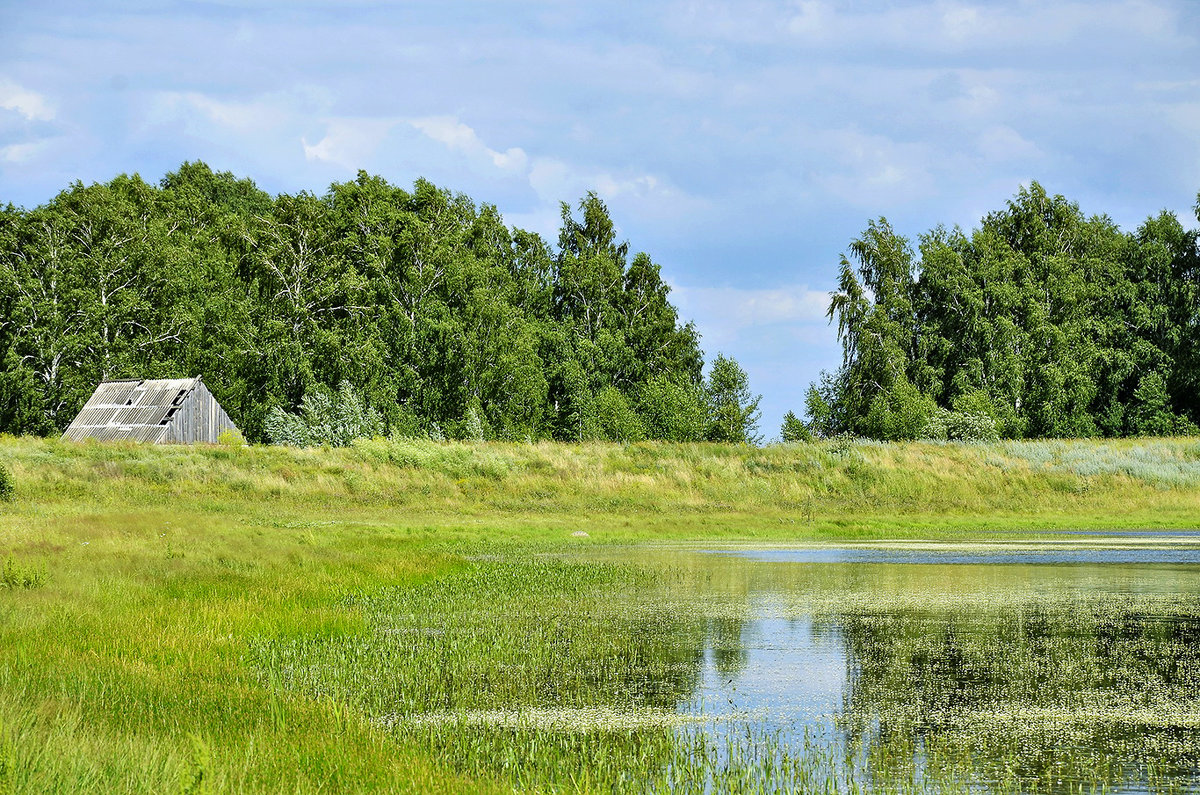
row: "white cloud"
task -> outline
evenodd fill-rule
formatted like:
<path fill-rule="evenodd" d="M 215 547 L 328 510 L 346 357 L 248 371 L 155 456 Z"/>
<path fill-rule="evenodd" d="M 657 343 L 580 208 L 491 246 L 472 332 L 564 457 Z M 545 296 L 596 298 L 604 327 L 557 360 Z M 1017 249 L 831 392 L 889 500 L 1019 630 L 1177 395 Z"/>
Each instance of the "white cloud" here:
<path fill-rule="evenodd" d="M 626 198 L 671 197 L 677 193 L 652 174 L 635 174 L 617 175 L 607 171 L 576 167 L 560 159 L 552 157 L 538 157 L 533 159 L 529 174 L 529 184 L 543 201 L 557 202 L 566 198 L 581 196 L 589 190 L 593 190 L 606 201 L 622 197 Z"/>
<path fill-rule="evenodd" d="M 625 179 L 619 179 L 607 173 L 602 173 L 595 176 L 596 190 L 600 195 L 609 198 L 613 198 L 623 194 L 632 194 L 644 196 L 659 192 L 660 187 L 658 179 L 652 175 L 643 175 Z"/>
<path fill-rule="evenodd" d="M 790 285 L 773 288 L 758 289 L 727 287 L 695 287 L 672 285 L 672 300 L 679 307 L 682 318 L 695 320 L 704 333 L 706 341 L 712 345 L 720 346 L 734 343 L 741 334 L 750 329 L 766 326 L 803 326 L 817 324 L 824 326 L 829 299 L 828 292 L 809 289 L 808 285 Z"/>
<path fill-rule="evenodd" d="M 819 145 L 828 158 L 827 164 L 818 172 L 816 179 L 828 192 L 853 205 L 877 208 L 927 196 L 934 192 L 936 181 L 931 172 L 934 156 L 928 145 L 893 141 L 884 135 L 868 134 L 855 130 L 835 130 L 819 135 Z"/>
<path fill-rule="evenodd" d="M 519 148 L 509 148 L 502 153 L 489 150 L 489 154 L 494 164 L 499 168 L 503 170 L 507 170 L 520 171 L 524 169 L 528 159 L 524 151 Z"/>
<path fill-rule="evenodd" d="M 1015 48 L 1061 49 L 1066 40 L 1118 35 L 1125 44 L 1175 44 L 1185 40 L 1184 28 L 1170 4 L 1153 0 L 1093 0 L 1089 2 L 1056 2 L 992 4 L 942 1 L 895 4 L 879 4 L 835 12 L 833 3 L 805 0 L 797 3 L 773 4 L 743 0 L 688 0 L 676 14 L 675 25 L 688 36 L 741 44 L 782 44 L 799 40 L 810 46 L 843 49 L 849 43 L 860 52 L 886 47 L 909 52 L 1010 51 Z"/>
<path fill-rule="evenodd" d="M 316 160 L 329 162 L 351 170 L 356 170 L 365 167 L 396 122 L 384 119 L 365 119 L 338 118 L 327 120 L 326 136 L 312 145 L 302 136 L 301 141 L 306 160 L 312 161 Z"/>
<path fill-rule="evenodd" d="M 34 158 L 45 146 L 45 141 L 34 142 L 8 145 L 0 148 L 0 162 L 5 162 L 17 164 L 27 162 Z"/>
<path fill-rule="evenodd" d="M 942 28 L 945 33 L 953 38 L 960 39 L 968 37 L 976 32 L 979 27 L 980 18 L 979 9 L 967 6 L 956 5 L 946 8 L 942 13 Z"/>
<path fill-rule="evenodd" d="M 23 87 L 8 79 L 0 79 L 0 108 L 15 111 L 31 121 L 51 121 L 55 116 L 55 112 L 48 101 L 43 95 Z"/>
<path fill-rule="evenodd" d="M 537 234 L 549 241 L 556 241 L 560 226 L 561 219 L 558 207 L 543 206 L 526 212 L 504 212 L 503 217 L 506 225 Z"/>
<path fill-rule="evenodd" d="M 218 125 L 242 132 L 259 129 L 265 125 L 270 125 L 272 117 L 278 115 L 262 102 L 223 102 L 199 93 L 190 92 L 180 95 L 180 100 L 201 112 Z"/>
<path fill-rule="evenodd" d="M 497 168 L 505 171 L 524 172 L 529 158 L 521 148 L 511 147 L 502 152 L 489 148 L 483 142 L 472 128 L 451 116 L 437 116 L 410 120 L 410 124 L 428 137 L 454 151 L 471 156 L 483 156 Z"/>
<path fill-rule="evenodd" d="M 511 147 L 502 151 L 489 147 L 472 127 L 451 116 L 436 116 L 409 120 L 409 124 L 430 139 L 440 143 L 450 151 L 509 175 L 522 177 L 542 202 L 557 209 L 558 202 L 579 197 L 592 190 L 607 201 L 619 199 L 655 203 L 654 210 L 684 212 L 697 206 L 696 202 L 655 174 L 635 172 L 615 173 L 608 170 L 577 165 L 557 156 L 542 155 L 530 156 L 523 148 Z"/>
<path fill-rule="evenodd" d="M 979 150 L 982 155 L 992 161 L 1011 160 L 1025 160 L 1039 158 L 1044 155 L 1037 145 L 1023 137 L 1015 130 L 1007 126 L 1001 125 L 990 128 L 982 133 L 979 139 Z"/>
<path fill-rule="evenodd" d="M 544 200 L 555 196 L 563 197 L 572 195 L 578 188 L 577 181 L 571 169 L 563 161 L 553 158 L 538 158 L 533 164 L 529 173 L 529 182 L 538 196 Z"/>
<path fill-rule="evenodd" d="M 958 97 L 955 102 L 956 106 L 966 116 L 978 116 L 988 114 L 1000 109 L 1001 99 L 1001 93 L 989 85 L 981 82 L 976 82 L 964 88 L 962 96 Z"/>
<path fill-rule="evenodd" d="M 790 33 L 810 36 L 820 36 L 825 32 L 831 22 L 833 11 L 823 4 L 814 0 L 805 0 L 799 3 L 799 12 L 788 21 L 787 28 Z"/>
<path fill-rule="evenodd" d="M 224 131 L 257 137 L 267 133 L 290 130 L 301 127 L 316 115 L 324 113 L 331 102 L 325 91 L 311 87 L 299 87 L 290 91 L 265 93 L 248 100 L 224 100 L 199 92 L 159 92 L 154 96 L 147 121 L 154 123 L 172 119 L 182 118 L 192 123 L 201 122 L 206 125 L 214 125 Z"/>

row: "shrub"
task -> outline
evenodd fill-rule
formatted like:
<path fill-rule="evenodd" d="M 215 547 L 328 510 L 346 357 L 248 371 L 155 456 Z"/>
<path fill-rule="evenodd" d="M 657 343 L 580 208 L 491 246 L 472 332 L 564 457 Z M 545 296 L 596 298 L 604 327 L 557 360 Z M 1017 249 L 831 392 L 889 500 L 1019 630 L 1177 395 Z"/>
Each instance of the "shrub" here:
<path fill-rule="evenodd" d="M 655 375 L 643 384 L 639 391 L 637 408 L 644 424 L 647 438 L 679 442 L 694 442 L 703 440 L 707 427 L 707 409 L 703 392 L 697 385 L 663 375 Z"/>
<path fill-rule="evenodd" d="M 999 434 L 996 422 L 992 417 L 982 414 L 962 412 L 950 412 L 947 421 L 947 434 L 949 439 L 970 442 L 992 442 L 999 440 Z"/>
<path fill-rule="evenodd" d="M 791 410 L 785 415 L 781 429 L 781 440 L 786 443 L 805 442 L 809 442 L 813 440 L 813 436 L 808 427 Z"/>
<path fill-rule="evenodd" d="M 237 429 L 230 429 L 221 432 L 218 436 L 217 441 L 219 445 L 230 447 L 241 447 L 246 445 L 245 437 Z"/>
<path fill-rule="evenodd" d="M 13 500 L 15 488 L 10 471 L 2 464 L 0 464 L 0 501 L 7 502 Z"/>
<path fill-rule="evenodd" d="M 856 454 L 855 444 L 860 441 L 850 434 L 846 433 L 841 433 L 829 438 L 826 442 L 826 450 L 832 457 L 842 459 L 850 458 Z"/>
<path fill-rule="evenodd" d="M 485 426 L 480 408 L 476 402 L 472 402 L 468 407 L 467 411 L 463 424 L 463 438 L 468 441 L 481 442 L 485 440 Z"/>
<path fill-rule="evenodd" d="M 351 384 L 342 381 L 335 395 L 322 388 L 306 393 L 301 402 L 299 414 L 290 414 L 277 407 L 272 410 L 264 424 L 268 436 L 273 443 L 299 447 L 327 445 L 338 447 L 349 446 L 356 438 L 369 438 L 382 435 L 383 425 L 380 415 L 363 401 Z"/>
<path fill-rule="evenodd" d="M 610 384 L 601 391 L 594 400 L 591 413 L 586 424 L 585 436 L 593 439 L 626 442 L 636 442 L 645 438 L 645 428 L 641 419 L 631 406 L 626 396 Z"/>
<path fill-rule="evenodd" d="M 851 428 L 858 434 L 871 439 L 886 441 L 908 440 L 919 438 L 928 418 L 938 411 L 931 398 L 919 391 L 905 379 L 901 378 L 890 389 L 878 392 L 871 400 L 864 416 Z"/>
<path fill-rule="evenodd" d="M 997 441 L 1000 435 L 995 420 L 988 415 L 958 411 L 951 411 L 940 408 L 931 413 L 920 433 L 919 438 L 927 440 L 944 441 L 983 442 Z"/>

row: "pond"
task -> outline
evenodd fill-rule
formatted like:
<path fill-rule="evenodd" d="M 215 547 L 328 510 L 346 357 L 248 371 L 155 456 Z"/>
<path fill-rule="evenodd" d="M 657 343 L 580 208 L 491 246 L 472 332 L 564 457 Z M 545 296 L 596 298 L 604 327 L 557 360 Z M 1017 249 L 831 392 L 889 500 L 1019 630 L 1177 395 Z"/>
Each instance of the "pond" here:
<path fill-rule="evenodd" d="M 736 581 L 751 609 L 724 661 L 716 656 L 711 638 L 701 688 L 689 709 L 725 712 L 757 731 L 774 728 L 792 746 L 806 732 L 837 748 L 841 772 L 870 787 L 976 788 L 1010 790 L 1146 792 L 1196 789 L 1200 777 L 1200 550 L 1171 538 L 1172 546 L 1137 544 L 1105 548 L 1067 544 L 764 549 L 719 553 L 742 575 L 717 578 L 718 583 Z"/>
<path fill-rule="evenodd" d="M 454 575 L 418 587 L 352 595 L 343 608 L 363 615 L 371 630 L 355 637 L 265 638 L 255 647 L 265 676 L 289 688 L 350 702 L 404 743 L 417 744 L 461 771 L 505 780 L 518 789 L 732 792 L 858 791 L 1161 792 L 1200 791 L 1200 539 L 1193 535 L 1064 536 L 1036 543 L 912 544 L 715 549 L 698 547 L 596 548 L 548 555 L 501 548 L 475 552 Z"/>

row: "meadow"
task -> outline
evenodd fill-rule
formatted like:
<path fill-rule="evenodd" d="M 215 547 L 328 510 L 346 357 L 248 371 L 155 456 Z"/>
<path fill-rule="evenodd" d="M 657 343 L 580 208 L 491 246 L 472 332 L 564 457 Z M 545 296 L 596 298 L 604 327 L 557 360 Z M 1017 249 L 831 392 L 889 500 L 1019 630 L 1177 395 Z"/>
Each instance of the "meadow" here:
<path fill-rule="evenodd" d="M 813 543 L 877 540 L 1035 541 L 1056 530 L 1193 529 L 1200 518 L 1200 442 L 1188 439 L 966 444 L 880 444 L 842 440 L 761 448 L 708 444 L 515 444 L 372 440 L 342 450 L 262 447 L 158 447 L 0 438 L 0 462 L 12 472 L 15 494 L 0 512 L 0 792 L 220 792 L 610 790 L 614 787 L 763 791 L 771 781 L 816 782 L 839 791 L 861 786 L 823 744 L 806 750 L 693 732 L 675 706 L 697 688 L 698 655 L 745 612 L 744 600 L 700 598 L 713 573 L 641 554 L 662 545 Z M 903 792 L 930 786 L 912 778 L 894 785 Z M 1041 613 L 1071 615 L 1053 601 Z M 942 742 L 969 742 L 951 731 Z"/>

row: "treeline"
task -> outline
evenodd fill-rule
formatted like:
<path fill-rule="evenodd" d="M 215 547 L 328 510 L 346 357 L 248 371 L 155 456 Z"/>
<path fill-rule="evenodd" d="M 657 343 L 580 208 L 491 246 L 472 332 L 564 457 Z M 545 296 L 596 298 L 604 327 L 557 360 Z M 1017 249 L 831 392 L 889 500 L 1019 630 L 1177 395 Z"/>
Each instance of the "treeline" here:
<path fill-rule="evenodd" d="M 1197 231 L 1185 229 L 1174 215 L 1165 212 L 1126 234 L 1105 216 L 1084 217 L 1078 206 L 1034 183 L 969 233 L 939 227 L 919 237 L 915 247 L 882 219 L 871 223 L 842 261 L 839 283 L 829 308 L 843 347 L 843 365 L 808 390 L 808 429 L 822 435 L 846 433 L 878 439 L 1074 437 L 1195 434 L 1200 417 L 1200 257 Z"/>
<path fill-rule="evenodd" d="M 200 375 L 250 439 L 262 440 L 267 418 L 348 387 L 377 414 L 384 432 L 404 435 L 493 438 L 747 440 L 755 438 L 756 404 L 735 361 L 718 356 L 706 381 L 696 329 L 680 320 L 655 262 L 618 241 L 605 204 L 593 194 L 582 199 L 575 214 L 565 203 L 557 247 L 535 234 L 506 227 L 496 209 L 418 180 L 410 191 L 365 173 L 324 193 L 270 196 L 252 183 L 198 163 L 186 163 L 153 186 L 135 175 L 88 186 L 76 183 L 43 207 L 0 209 L 0 433 L 49 434 L 63 430 L 100 380 L 127 377 L 161 378 Z"/>

